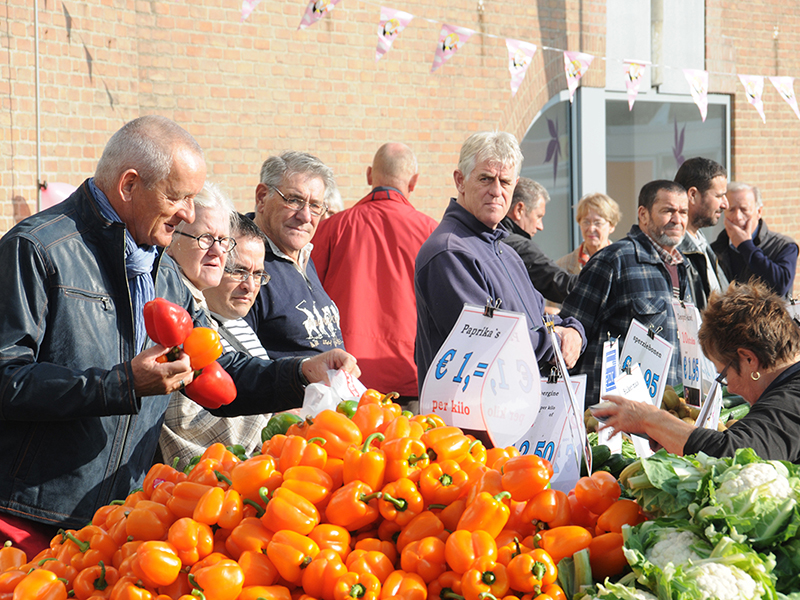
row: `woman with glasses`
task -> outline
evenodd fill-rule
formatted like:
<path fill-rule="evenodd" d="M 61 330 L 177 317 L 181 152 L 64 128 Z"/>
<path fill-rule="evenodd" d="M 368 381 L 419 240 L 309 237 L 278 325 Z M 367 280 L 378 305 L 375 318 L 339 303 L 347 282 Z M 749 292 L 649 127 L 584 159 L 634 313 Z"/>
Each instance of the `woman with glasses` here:
<path fill-rule="evenodd" d="M 605 419 L 605 425 L 615 430 L 647 435 L 670 452 L 678 454 L 693 454 L 701 451 L 711 456 L 730 456 L 739 448 L 752 448 L 761 458 L 783 460 L 800 463 L 800 330 L 787 311 L 783 300 L 758 281 L 745 284 L 732 283 L 724 294 L 713 293 L 703 314 L 703 322 L 699 332 L 699 339 L 703 352 L 714 364 L 731 393 L 741 395 L 751 406 L 749 414 L 725 431 L 697 428 L 653 406 L 629 401 L 616 396 L 605 397 L 611 404 L 593 411 L 596 417 Z"/>
<path fill-rule="evenodd" d="M 609 236 L 614 231 L 621 218 L 619 204 L 604 193 L 592 193 L 584 196 L 579 202 L 576 209 L 576 218 L 582 234 L 582 243 L 572 252 L 558 259 L 556 263 L 563 268 L 573 274 L 578 274 L 587 261 L 599 250 L 611 244 Z"/>

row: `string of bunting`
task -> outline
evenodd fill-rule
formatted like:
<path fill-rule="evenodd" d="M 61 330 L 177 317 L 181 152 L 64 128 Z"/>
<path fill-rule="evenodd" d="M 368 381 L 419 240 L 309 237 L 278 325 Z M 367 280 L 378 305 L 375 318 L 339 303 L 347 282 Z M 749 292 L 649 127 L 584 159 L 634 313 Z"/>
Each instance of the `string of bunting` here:
<path fill-rule="evenodd" d="M 496 39 L 504 39 L 508 53 L 508 66 L 511 77 L 510 84 L 512 97 L 516 94 L 523 81 L 537 49 L 536 45 L 525 41 L 477 32 L 471 29 L 450 24 L 442 23 L 431 69 L 432 74 L 459 51 L 474 34 Z M 541 46 L 541 50 L 559 52 L 563 54 L 566 79 L 571 103 L 580 80 L 585 74 L 595 58 L 621 64 L 624 71 L 629 108 L 632 110 L 642 80 L 648 66 L 676 70 L 671 66 L 654 64 L 644 60 L 622 60 L 595 56 L 585 53 L 546 46 Z M 380 8 L 380 16 L 375 61 L 379 61 L 391 48 L 394 41 L 416 16 L 409 13 L 367 1 L 360 0 L 366 4 Z M 681 70 L 686 78 L 692 98 L 699 109 L 703 122 L 707 116 L 709 73 L 726 77 L 732 74 L 685 68 Z M 764 76 L 739 74 L 738 77 L 742 84 L 748 101 L 758 112 L 765 124 L 766 120 L 763 106 Z M 335 8 L 342 0 L 310 0 L 302 17 L 298 30 L 312 26 Z M 800 110 L 794 91 L 794 77 L 770 77 L 771 83 L 800 120 Z M 241 22 L 247 19 L 261 0 L 242 0 Z M 426 21 L 435 24 L 441 21 L 419 17 Z"/>

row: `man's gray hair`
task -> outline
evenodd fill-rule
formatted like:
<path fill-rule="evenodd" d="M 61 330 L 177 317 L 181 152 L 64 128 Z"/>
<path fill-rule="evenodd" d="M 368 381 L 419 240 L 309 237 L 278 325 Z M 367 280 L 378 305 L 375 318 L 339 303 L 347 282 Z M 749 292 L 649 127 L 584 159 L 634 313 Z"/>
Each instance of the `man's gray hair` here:
<path fill-rule="evenodd" d="M 727 186 L 727 194 L 743 191 L 753 191 L 755 202 L 755 208 L 763 207 L 763 203 L 760 191 L 758 187 L 750 184 L 739 182 L 729 182 Z"/>
<path fill-rule="evenodd" d="M 110 138 L 97 165 L 94 177 L 96 184 L 102 189 L 109 190 L 115 187 L 121 175 L 128 169 L 136 170 L 146 189 L 152 189 L 156 184 L 169 176 L 173 163 L 175 150 L 184 146 L 203 158 L 203 151 L 195 139 L 184 129 L 170 119 L 156 115 L 148 115 L 133 120 L 127 123 Z"/>
<path fill-rule="evenodd" d="M 492 132 L 479 132 L 471 135 L 464 143 L 461 148 L 458 167 L 465 179 L 468 178 L 477 163 L 486 160 L 495 161 L 506 167 L 513 167 L 514 177 L 518 176 L 522 165 L 523 157 L 516 137 L 510 133 L 498 131 Z"/>
<path fill-rule="evenodd" d="M 308 174 L 321 178 L 325 187 L 324 203 L 329 204 L 336 188 L 336 184 L 332 169 L 326 165 L 318 158 L 305 152 L 293 151 L 288 151 L 276 156 L 272 156 L 265 160 L 260 170 L 260 183 L 279 189 L 285 178 L 289 178 L 296 174 Z"/>
<path fill-rule="evenodd" d="M 521 202 L 524 204 L 527 214 L 550 201 L 549 193 L 541 184 L 529 178 L 524 177 L 520 177 L 516 186 L 512 197 L 511 208 Z"/>
<path fill-rule="evenodd" d="M 212 210 L 219 209 L 228 214 L 232 228 L 235 222 L 234 219 L 236 212 L 233 202 L 230 199 L 221 189 L 218 185 L 212 182 L 206 181 L 202 189 L 194 198 L 195 209 L 199 208 L 207 210 Z M 182 221 L 174 228 L 178 231 L 183 231 L 186 225 L 186 221 Z"/>

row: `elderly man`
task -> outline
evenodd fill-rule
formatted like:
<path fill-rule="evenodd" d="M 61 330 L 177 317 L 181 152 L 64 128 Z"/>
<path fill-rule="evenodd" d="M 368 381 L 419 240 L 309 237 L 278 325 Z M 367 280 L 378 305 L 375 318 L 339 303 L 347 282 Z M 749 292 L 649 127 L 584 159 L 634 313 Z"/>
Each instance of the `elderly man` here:
<path fill-rule="evenodd" d="M 327 211 L 329 199 L 336 189 L 332 170 L 315 157 L 306 153 L 290 151 L 267 159 L 263 164 L 255 194 L 256 198 L 255 213 L 248 214 L 266 235 L 268 243 L 264 268 L 271 275 L 272 285 L 263 287 L 246 319 L 272 358 L 288 356 L 311 356 L 330 349 L 343 347 L 343 342 L 338 308 L 323 288 L 310 255 L 313 247 L 311 242 L 321 218 Z"/>
<path fill-rule="evenodd" d="M 684 238 L 678 248 L 693 266 L 698 275 L 693 278 L 693 287 L 692 292 L 695 303 L 699 309 L 703 309 L 711 292 L 727 289 L 728 281 L 719 264 L 717 257 L 700 229 L 716 225 L 724 210 L 729 208 L 726 196 L 727 184 L 727 173 L 724 167 L 713 160 L 700 157 L 687 159 L 680 167 L 674 180 L 686 189 L 689 201 L 688 221 Z"/>
<path fill-rule="evenodd" d="M 125 495 L 141 484 L 153 458 L 170 393 L 192 381 L 190 361 L 185 352 L 174 362 L 158 362 L 170 349 L 148 342 L 142 311 L 145 302 L 160 295 L 187 308 L 201 325 L 206 323 L 180 279 L 175 263 L 162 253 L 180 222 L 195 220 L 193 198 L 202 189 L 207 168 L 199 145 L 185 130 L 166 118 L 149 115 L 130 122 L 111 137 L 97 166 L 96 174 L 61 204 L 23 220 L 0 240 L 0 284 L 6 295 L 0 337 L 0 538 L 30 543 L 28 550 L 42 549 L 57 526 L 78 527 L 90 521 L 97 508 Z M 248 414 L 297 406 L 302 397 L 304 382 L 323 379 L 328 368 L 357 369 L 353 358 L 340 350 L 319 357 L 268 362 L 234 353 L 223 355 L 219 362 L 232 375 L 239 391 L 236 402 L 215 412 L 221 415 Z M 53 442 L 69 435 L 69 451 L 53 451 Z"/>
<path fill-rule="evenodd" d="M 725 230 L 721 232 L 712 246 L 718 257 L 725 273 L 730 280 L 745 282 L 752 277 L 758 277 L 780 296 L 791 296 L 795 274 L 798 255 L 798 245 L 788 236 L 769 230 L 766 223 L 762 218 L 763 203 L 760 192 L 757 187 L 742 183 L 731 182 L 728 186 L 728 201 L 729 205 L 725 220 Z"/>
<path fill-rule="evenodd" d="M 500 224 L 511 234 L 502 241 L 512 247 L 519 255 L 526 267 L 533 285 L 546 299 L 556 303 L 561 303 L 577 282 L 577 277 L 562 268 L 546 255 L 532 239 L 537 232 L 543 230 L 543 221 L 546 211 L 546 204 L 550 199 L 546 189 L 537 182 L 528 178 L 520 177 L 514 191 L 509 212 Z"/>
<path fill-rule="evenodd" d="M 367 182 L 373 190 L 353 207 L 321 223 L 315 239 L 312 257 L 323 286 L 339 308 L 345 345 L 358 359 L 362 373 L 361 380 L 365 385 L 383 392 L 398 392 L 404 405 L 412 403 L 418 395 L 417 374 L 414 362 L 414 343 L 416 331 L 416 309 L 414 293 L 414 260 L 420 247 L 437 225 L 434 219 L 416 210 L 407 199 L 416 187 L 418 178 L 416 158 L 410 148 L 401 143 L 386 143 L 379 148 L 366 172 Z"/>
<path fill-rule="evenodd" d="M 690 301 L 691 295 L 687 264 L 677 247 L 684 237 L 688 216 L 688 198 L 683 186 L 672 181 L 658 180 L 644 185 L 640 192 L 637 213 L 639 225 L 633 225 L 626 236 L 595 255 L 582 270 L 576 287 L 565 299 L 560 315 L 577 318 L 585 327 L 588 342 L 587 349 L 578 364 L 578 371 L 587 375 L 586 405 L 596 404 L 599 400 L 603 343 L 610 337 L 625 336 L 633 318 L 645 325 L 661 328 L 660 335 L 676 346 L 666 382 L 671 385 L 680 384 L 677 324 L 671 305 L 672 298 Z"/>
<path fill-rule="evenodd" d="M 234 212 L 232 202 L 208 181 L 195 200 L 196 220 L 176 231 L 180 236 L 170 245 L 169 252 L 181 269 L 185 282 L 209 318 L 209 325 L 219 332 L 224 352 L 234 351 L 264 359 L 269 357 L 253 331 L 242 318 L 250 310 L 261 287 L 270 278 L 263 270 L 266 237 L 249 218 Z M 163 461 L 172 464 L 177 457 L 177 468 L 182 469 L 212 444 L 221 443 L 226 446 L 240 445 L 248 456 L 261 447 L 261 431 L 268 421 L 268 413 L 236 417 L 216 417 L 180 392 L 174 392 L 164 418 L 159 444 Z M 236 241 L 219 261 L 215 261 L 215 243 L 200 257 L 191 236 L 226 236 L 219 239 Z"/>
<path fill-rule="evenodd" d="M 508 212 L 522 162 L 522 155 L 514 135 L 502 132 L 483 132 L 471 135 L 462 146 L 458 166 L 453 174 L 458 196 L 450 201 L 441 222 L 422 247 L 416 259 L 415 286 L 417 305 L 417 330 L 415 355 L 420 387 L 437 352 L 455 324 L 465 303 L 484 305 L 487 297 L 502 301 L 502 309 L 524 313 L 527 318 L 531 342 L 538 361 L 552 359 L 553 351 L 543 323 L 544 299 L 531 283 L 521 259 L 510 247 L 499 242 L 509 234 L 505 229 L 497 227 Z M 575 319 L 562 320 L 558 315 L 554 318 L 561 341 L 561 349 L 568 366 L 572 366 L 578 358 L 584 342 L 582 325 Z"/>

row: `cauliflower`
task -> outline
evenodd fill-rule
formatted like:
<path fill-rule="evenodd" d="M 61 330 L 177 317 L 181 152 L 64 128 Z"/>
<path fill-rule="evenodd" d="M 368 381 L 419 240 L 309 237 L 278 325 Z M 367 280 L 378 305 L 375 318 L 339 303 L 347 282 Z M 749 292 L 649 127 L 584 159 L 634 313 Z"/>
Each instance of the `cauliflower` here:
<path fill-rule="evenodd" d="M 614 594 L 618 597 L 624 597 L 628 600 L 658 600 L 658 597 L 643 590 L 632 588 L 627 588 L 627 594 L 621 595 L 618 587 L 611 589 L 607 589 L 601 584 L 596 584 L 599 592 L 599 598 L 602 599 L 604 594 Z"/>
<path fill-rule="evenodd" d="M 660 538 L 658 542 L 651 547 L 645 554 L 647 559 L 658 567 L 662 569 L 669 563 L 676 565 L 684 565 L 692 561 L 696 561 L 702 558 L 690 547 L 701 539 L 691 531 L 682 531 L 674 530 Z"/>
<path fill-rule="evenodd" d="M 770 484 L 761 489 L 765 494 L 777 499 L 790 498 L 794 493 L 787 477 L 788 473 L 785 467 L 779 463 L 764 462 L 747 464 L 737 471 L 731 470 L 730 475 L 736 475 L 729 478 L 723 478 L 717 492 L 717 501 L 730 507 L 732 498 L 763 485 Z"/>
<path fill-rule="evenodd" d="M 732 600 L 751 600 L 762 597 L 765 592 L 763 585 L 755 580 L 747 573 L 738 567 L 713 562 L 709 562 L 698 566 L 687 569 L 686 574 L 687 579 L 692 579 L 702 594 L 699 599 Z"/>

